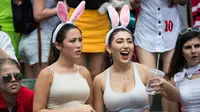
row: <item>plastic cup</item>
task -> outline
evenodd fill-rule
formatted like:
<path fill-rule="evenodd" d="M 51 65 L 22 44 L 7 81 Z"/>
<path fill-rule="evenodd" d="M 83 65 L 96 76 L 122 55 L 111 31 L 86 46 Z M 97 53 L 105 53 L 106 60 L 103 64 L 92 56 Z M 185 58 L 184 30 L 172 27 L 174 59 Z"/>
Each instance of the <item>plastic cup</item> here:
<path fill-rule="evenodd" d="M 151 95 L 155 95 L 156 91 L 154 91 L 154 89 L 152 85 L 150 84 L 157 83 L 154 81 L 158 81 L 156 80 L 150 80 L 150 78 L 157 77 L 162 77 L 166 74 L 165 73 L 157 69 L 150 69 L 149 71 L 147 84 L 146 85 L 146 89 L 147 93 Z"/>

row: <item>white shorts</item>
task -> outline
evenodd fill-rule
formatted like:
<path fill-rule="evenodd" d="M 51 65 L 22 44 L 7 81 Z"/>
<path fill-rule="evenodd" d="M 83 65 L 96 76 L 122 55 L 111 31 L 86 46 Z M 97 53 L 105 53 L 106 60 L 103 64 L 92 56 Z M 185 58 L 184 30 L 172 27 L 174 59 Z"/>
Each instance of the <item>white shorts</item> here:
<path fill-rule="evenodd" d="M 27 64 L 32 65 L 38 63 L 39 63 L 38 52 L 38 44 L 37 29 L 35 30 L 28 35 L 23 35 L 20 41 L 19 46 L 19 52 L 20 62 L 29 63 Z M 41 36 L 42 48 L 41 52 L 42 50 L 42 54 L 41 59 L 43 64 L 44 63 L 48 62 L 49 52 L 50 54 L 50 43 L 51 33 L 48 33 L 46 32 L 41 30 Z"/>

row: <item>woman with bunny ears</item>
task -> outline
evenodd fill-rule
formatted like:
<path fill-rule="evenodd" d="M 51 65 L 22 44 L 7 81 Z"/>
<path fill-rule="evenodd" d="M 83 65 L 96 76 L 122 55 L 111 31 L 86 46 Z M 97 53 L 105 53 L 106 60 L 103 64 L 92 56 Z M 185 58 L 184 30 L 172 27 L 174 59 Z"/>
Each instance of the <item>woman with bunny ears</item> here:
<path fill-rule="evenodd" d="M 98 112 L 115 111 L 119 112 L 128 111 L 143 110 L 148 112 L 149 108 L 148 98 L 148 94 L 145 89 L 145 85 L 149 76 L 145 75 L 148 73 L 148 68 L 140 64 L 131 62 L 131 58 L 133 54 L 134 44 L 133 45 L 134 38 L 130 31 L 126 27 L 129 22 L 129 18 L 130 14 L 129 7 L 126 5 L 121 8 L 120 22 L 122 26 L 118 26 L 119 22 L 119 18 L 118 14 L 113 7 L 109 6 L 108 10 L 112 23 L 112 28 L 107 35 L 106 40 L 106 47 L 104 67 L 105 71 L 96 76 L 93 83 L 94 91 L 94 109 Z"/>
<path fill-rule="evenodd" d="M 108 16 L 107 13 L 101 14 L 99 13 L 98 8 L 105 2 L 109 0 L 83 0 L 86 1 L 86 8 L 84 12 L 80 18 L 75 22 L 78 27 L 80 28 L 83 33 L 82 35 L 83 39 L 83 45 L 82 54 L 80 60 L 77 60 L 77 63 L 81 65 L 86 65 L 89 70 L 90 71 L 93 78 L 98 74 L 101 72 L 102 72 L 100 68 L 103 63 L 103 55 L 105 43 L 105 37 L 107 33 L 110 29 L 110 21 Z M 74 9 L 82 0 L 67 0 L 67 4 L 70 8 L 69 11 L 70 16 L 74 10 Z"/>
<path fill-rule="evenodd" d="M 136 111 L 149 112 L 149 98 L 146 89 L 145 85 L 147 84 L 149 68 L 145 66 L 135 62 L 130 61 L 133 54 L 134 42 L 133 44 L 134 38 L 130 31 L 126 28 L 127 24 L 128 26 L 130 13 L 128 5 L 122 7 L 120 14 L 120 17 L 113 7 L 109 6 L 108 9 L 112 24 L 112 29 L 108 33 L 106 39 L 106 45 L 105 60 L 104 67 L 105 71 L 96 76 L 93 83 L 94 91 L 94 109 L 98 112 L 134 112 Z M 169 83 L 160 77 L 158 81 L 159 81 L 158 88 L 163 90 L 168 95 L 163 94 L 167 97 L 167 95 L 175 99 L 177 98 L 179 94 L 176 94 L 178 90 Z M 168 94 L 169 91 L 175 91 L 175 94 Z M 166 88 L 161 87 L 159 84 L 164 84 Z M 120 18 L 120 22 L 122 26 L 118 26 L 119 22 L 119 18 Z M 158 90 L 156 93 L 160 93 Z"/>
<path fill-rule="evenodd" d="M 53 34 L 52 40 L 52 44 L 50 58 L 50 65 L 42 70 L 37 79 L 35 86 L 35 92 L 33 108 L 33 112 L 39 112 L 37 111 L 48 112 L 95 112 L 92 107 L 93 103 L 92 102 L 92 89 L 91 87 L 92 83 L 92 79 L 89 71 L 85 68 L 74 63 L 76 59 L 80 58 L 82 46 L 82 34 L 79 28 L 75 26 L 73 22 L 78 19 L 83 12 L 85 8 L 85 3 L 83 0 L 76 9 L 73 14 L 70 20 L 68 22 L 68 14 L 66 6 L 63 2 L 58 2 L 57 9 L 57 13 L 59 17 L 62 22 L 58 25 Z"/>

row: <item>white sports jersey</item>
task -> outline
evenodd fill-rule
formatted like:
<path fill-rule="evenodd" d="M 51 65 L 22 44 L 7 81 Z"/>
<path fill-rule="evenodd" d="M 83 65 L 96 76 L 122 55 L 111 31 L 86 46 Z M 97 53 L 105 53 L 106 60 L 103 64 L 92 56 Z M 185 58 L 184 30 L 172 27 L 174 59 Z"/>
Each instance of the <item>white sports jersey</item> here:
<path fill-rule="evenodd" d="M 175 4 L 172 8 L 168 7 L 168 0 L 142 0 L 141 4 L 140 11 L 136 25 L 135 33 L 134 34 L 135 38 L 135 42 L 136 46 L 138 46 L 150 52 L 163 52 L 168 51 L 174 48 L 175 47 L 176 39 L 177 41 L 178 32 L 180 29 L 180 25 L 181 25 L 179 16 L 177 8 L 177 7 Z"/>

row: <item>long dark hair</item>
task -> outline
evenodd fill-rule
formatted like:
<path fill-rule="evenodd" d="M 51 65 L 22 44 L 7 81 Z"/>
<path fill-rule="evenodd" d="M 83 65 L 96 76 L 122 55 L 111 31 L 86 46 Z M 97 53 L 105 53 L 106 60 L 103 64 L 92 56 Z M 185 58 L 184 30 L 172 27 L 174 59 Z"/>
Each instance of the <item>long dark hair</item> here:
<path fill-rule="evenodd" d="M 82 33 L 81 30 L 76 26 L 73 24 L 65 24 L 59 31 L 56 37 L 56 42 L 62 44 L 64 40 L 66 37 L 66 33 L 72 29 L 78 29 L 82 35 Z M 52 43 L 52 39 L 51 38 L 50 53 L 48 61 L 49 66 L 50 65 L 56 61 L 57 61 L 60 55 L 60 51 L 55 47 L 54 43 Z"/>
<path fill-rule="evenodd" d="M 105 50 L 104 55 L 104 64 L 103 62 L 101 69 L 102 67 L 102 71 L 103 71 L 110 67 L 113 63 L 112 56 L 110 56 L 110 54 L 106 51 L 108 50 Z M 110 47 L 113 40 L 113 38 L 118 32 L 123 31 L 127 32 L 132 36 L 132 40 L 134 41 L 134 37 L 131 32 L 127 31 L 128 30 L 123 28 L 120 28 L 116 29 L 111 33 L 108 41 L 108 44 Z"/>
<path fill-rule="evenodd" d="M 175 48 L 174 53 L 170 62 L 169 70 L 168 74 L 165 75 L 167 76 L 169 80 L 173 77 L 175 73 L 182 71 L 182 70 L 185 66 L 187 62 L 186 61 L 183 55 L 183 51 L 182 49 L 185 43 L 190 40 L 194 38 L 199 38 L 200 40 L 200 33 L 195 31 L 188 31 L 188 32 L 182 35 L 183 34 L 179 34 L 178 39 L 177 39 Z"/>

